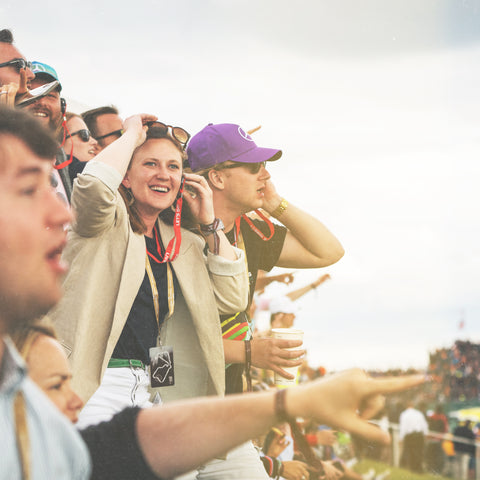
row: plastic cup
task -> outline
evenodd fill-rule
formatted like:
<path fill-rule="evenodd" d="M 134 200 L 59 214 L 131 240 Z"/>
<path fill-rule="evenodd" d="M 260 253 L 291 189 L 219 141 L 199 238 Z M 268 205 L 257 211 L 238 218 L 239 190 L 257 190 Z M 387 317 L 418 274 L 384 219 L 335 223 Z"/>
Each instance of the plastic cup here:
<path fill-rule="evenodd" d="M 294 328 L 272 328 L 272 334 L 273 338 L 279 339 L 296 340 L 303 340 L 304 331 Z M 275 372 L 274 375 L 274 379 L 275 385 L 282 386 L 294 386 L 297 382 L 297 378 L 298 366 L 294 367 L 283 367 L 283 369 L 295 377 L 292 379 L 287 379 Z M 288 350 L 301 350 L 303 349 L 302 345 L 296 347 L 286 349 Z"/>

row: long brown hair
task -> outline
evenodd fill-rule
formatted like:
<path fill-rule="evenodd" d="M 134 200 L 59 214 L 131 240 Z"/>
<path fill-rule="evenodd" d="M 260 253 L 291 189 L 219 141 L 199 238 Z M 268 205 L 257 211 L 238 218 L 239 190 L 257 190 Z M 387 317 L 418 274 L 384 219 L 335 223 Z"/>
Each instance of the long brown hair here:
<path fill-rule="evenodd" d="M 119 188 L 119 192 L 125 203 L 129 217 L 131 226 L 134 232 L 142 234 L 146 232 L 146 227 L 141 217 L 136 204 L 135 199 L 130 189 L 121 184 Z M 145 142 L 151 139 L 167 139 L 176 147 L 181 154 L 181 158 L 182 162 L 185 162 L 187 155 L 181 143 L 173 137 L 167 132 L 160 128 L 153 126 L 148 129 Z M 173 210 L 168 208 L 161 212 L 159 216 L 165 223 L 173 224 L 174 212 L 176 202 L 172 205 Z M 130 169 L 133 158 L 139 147 L 133 153 L 128 169 Z"/>

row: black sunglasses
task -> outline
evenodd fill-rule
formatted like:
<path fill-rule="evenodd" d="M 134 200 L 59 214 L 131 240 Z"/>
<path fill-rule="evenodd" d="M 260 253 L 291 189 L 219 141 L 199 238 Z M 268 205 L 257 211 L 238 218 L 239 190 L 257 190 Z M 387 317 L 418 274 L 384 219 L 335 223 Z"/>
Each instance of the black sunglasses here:
<path fill-rule="evenodd" d="M 65 137 L 65 140 L 72 137 L 76 135 L 79 135 L 80 139 L 84 142 L 88 142 L 90 140 L 91 136 L 91 134 L 88 129 L 82 129 L 70 134 Z"/>
<path fill-rule="evenodd" d="M 249 170 L 251 174 L 257 174 L 260 170 L 262 166 L 266 168 L 267 161 L 262 161 L 264 162 L 249 163 L 235 162 L 231 164 L 225 164 L 214 167 L 216 170 L 229 169 L 244 167 Z"/>
<path fill-rule="evenodd" d="M 17 72 L 19 72 L 23 69 L 32 68 L 32 65 L 30 61 L 27 61 L 22 58 L 17 58 L 0 64 L 0 68 L 4 67 L 8 67 L 10 66 L 16 68 Z"/>
<path fill-rule="evenodd" d="M 119 138 L 123 135 L 124 131 L 125 130 L 122 129 L 114 131 L 108 133 L 104 135 L 95 137 L 97 141 L 104 139 L 110 136 L 115 136 L 118 138 Z"/>
<path fill-rule="evenodd" d="M 190 134 L 182 128 L 164 124 L 164 123 L 157 121 L 153 121 L 146 124 L 148 128 L 156 128 L 160 130 L 162 134 L 170 133 L 172 137 L 176 139 L 184 148 L 190 138 Z"/>

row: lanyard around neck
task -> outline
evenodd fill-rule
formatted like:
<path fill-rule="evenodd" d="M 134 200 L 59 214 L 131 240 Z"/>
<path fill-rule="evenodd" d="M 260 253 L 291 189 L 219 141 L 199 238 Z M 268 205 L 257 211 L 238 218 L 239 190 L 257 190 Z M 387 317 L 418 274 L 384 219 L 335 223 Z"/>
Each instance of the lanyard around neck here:
<path fill-rule="evenodd" d="M 156 319 L 158 328 L 158 333 L 160 333 L 160 313 L 159 296 L 156 282 L 148 256 L 146 256 L 146 269 L 149 281 L 151 287 L 154 306 L 155 314 Z M 168 314 L 167 318 L 171 317 L 174 311 L 174 289 L 173 276 L 172 269 L 170 263 L 167 263 L 167 286 L 168 310 Z"/>
<path fill-rule="evenodd" d="M 243 218 L 249 226 L 251 230 L 257 234 L 263 241 L 268 241 L 273 237 L 274 233 L 274 224 L 258 209 L 254 212 L 264 221 L 265 221 L 269 228 L 270 234 L 268 237 L 266 236 L 259 230 L 248 216 L 244 214 L 240 216 L 235 219 L 234 238 L 234 246 L 237 246 L 237 242 L 240 237 L 240 226 L 241 218 Z"/>

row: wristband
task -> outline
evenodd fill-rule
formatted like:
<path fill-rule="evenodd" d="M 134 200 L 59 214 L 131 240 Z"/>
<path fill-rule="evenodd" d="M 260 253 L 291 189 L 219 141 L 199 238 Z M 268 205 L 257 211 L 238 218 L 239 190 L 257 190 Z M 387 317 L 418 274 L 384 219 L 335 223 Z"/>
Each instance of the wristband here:
<path fill-rule="evenodd" d="M 221 219 L 215 218 L 213 222 L 209 224 L 200 224 L 200 230 L 204 236 L 208 236 L 212 234 L 214 235 L 214 249 L 213 253 L 218 256 L 219 252 L 219 238 L 217 232 L 224 229 L 224 225 Z"/>
<path fill-rule="evenodd" d="M 281 202 L 271 214 L 273 217 L 277 218 L 277 219 L 281 217 L 281 216 L 287 208 L 289 204 L 288 203 L 286 199 L 282 198 Z"/>
<path fill-rule="evenodd" d="M 274 400 L 275 404 L 274 408 L 275 410 L 275 414 L 279 421 L 284 422 L 292 422 L 293 420 L 288 414 L 286 410 L 286 399 L 287 389 L 286 388 L 282 389 L 278 389 L 275 394 Z"/>
<path fill-rule="evenodd" d="M 224 225 L 221 219 L 217 218 L 215 218 L 213 222 L 209 224 L 200 224 L 200 229 L 202 233 L 206 236 L 208 236 L 215 233 L 220 230 L 224 230 Z"/>

